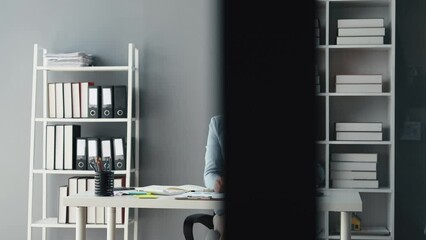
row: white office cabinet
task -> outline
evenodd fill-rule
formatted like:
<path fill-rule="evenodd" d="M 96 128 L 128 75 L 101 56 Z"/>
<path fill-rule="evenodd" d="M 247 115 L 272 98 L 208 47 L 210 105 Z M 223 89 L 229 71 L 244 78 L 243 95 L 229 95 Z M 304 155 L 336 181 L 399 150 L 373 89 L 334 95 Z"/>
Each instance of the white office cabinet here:
<path fill-rule="evenodd" d="M 124 139 L 124 147 L 126 168 L 122 170 L 113 170 L 116 176 L 125 176 L 125 186 L 137 186 L 139 181 L 139 109 L 139 50 L 131 43 L 123 47 L 122 58 L 127 59 L 127 63 L 121 66 L 96 66 L 96 59 L 95 66 L 47 66 L 43 64 L 43 55 L 51 52 L 34 43 L 32 91 L 31 130 L 29 165 L 28 219 L 27 232 L 27 239 L 41 239 L 45 240 L 57 238 L 60 229 L 71 229 L 76 227 L 75 223 L 58 223 L 59 186 L 68 184 L 67 179 L 73 176 L 94 176 L 94 170 L 60 170 L 47 168 L 47 155 L 46 151 L 47 125 L 63 125 L 72 124 L 81 126 L 81 137 L 89 137 L 110 138 L 119 137 Z M 60 118 L 50 118 L 49 103 L 49 83 L 60 82 L 93 82 L 95 86 L 102 86 L 121 85 L 126 87 L 127 116 L 120 118 L 88 118 L 84 117 Z M 117 224 L 117 233 L 122 235 L 126 240 L 133 236 L 134 240 L 138 239 L 138 212 L 132 209 L 124 208 L 124 224 Z M 107 224 L 87 224 L 87 229 L 104 229 L 106 234 Z"/>
<path fill-rule="evenodd" d="M 352 239 L 394 239 L 395 173 L 395 31 L 395 0 L 316 0 L 316 17 L 319 21 L 319 43 L 316 39 L 316 74 L 320 79 L 320 92 L 316 92 L 317 127 L 316 160 L 324 166 L 325 172 L 325 180 L 318 190 L 342 191 L 347 190 L 359 192 L 363 203 L 363 211 L 357 214 L 361 220 L 361 231 L 352 231 Z M 378 187 L 372 187 L 375 184 L 366 184 L 371 187 L 339 188 L 332 182 L 336 174 L 331 175 L 331 157 L 333 153 L 377 153 L 377 161 L 374 168 Z M 344 133 L 344 136 L 357 137 L 353 140 L 337 140 L 335 135 L 342 136 L 341 132 L 336 134 L 335 123 L 380 123 L 382 127 L 379 132 L 380 140 L 357 138 L 365 135 L 361 130 L 354 135 Z M 332 212 L 320 212 L 317 221 L 317 239 L 339 239 L 340 214 Z M 348 32 L 357 37 L 372 35 L 371 30 L 362 27 L 376 28 L 375 32 L 383 39 L 383 44 L 365 44 L 364 39 L 356 44 L 338 44 L 337 38 Z M 346 79 L 343 84 L 365 84 L 354 87 L 354 91 L 339 92 L 341 80 L 336 83 L 336 75 L 340 79 L 341 74 Z M 381 84 L 375 91 L 371 91 L 368 84 Z M 351 85 L 344 85 L 344 89 L 351 89 Z M 345 23 L 338 20 L 351 19 Z M 358 176 L 365 176 L 368 174 L 358 174 Z M 352 39 L 348 42 L 357 40 Z"/>

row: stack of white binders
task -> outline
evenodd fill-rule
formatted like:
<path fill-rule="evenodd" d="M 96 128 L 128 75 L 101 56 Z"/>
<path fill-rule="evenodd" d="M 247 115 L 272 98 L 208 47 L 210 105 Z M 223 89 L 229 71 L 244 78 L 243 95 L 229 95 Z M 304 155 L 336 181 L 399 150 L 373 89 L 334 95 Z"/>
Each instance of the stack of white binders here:
<path fill-rule="evenodd" d="M 338 33 L 336 43 L 337 45 L 352 44 L 356 45 L 359 44 L 384 44 L 385 29 L 384 24 L 384 18 L 372 18 L 370 19 L 338 19 L 337 21 Z"/>
<path fill-rule="evenodd" d="M 332 153 L 331 157 L 330 166 L 330 178 L 332 181 L 332 188 L 378 188 L 379 186 L 377 178 L 377 167 L 378 153 Z"/>
<path fill-rule="evenodd" d="M 382 127 L 382 123 L 378 122 L 338 122 L 335 124 L 336 138 L 337 141 L 382 141 L 383 139 Z"/>
<path fill-rule="evenodd" d="M 370 75 L 367 74 L 363 75 L 336 75 L 336 93 L 382 93 L 382 75 L 374 74 Z"/>

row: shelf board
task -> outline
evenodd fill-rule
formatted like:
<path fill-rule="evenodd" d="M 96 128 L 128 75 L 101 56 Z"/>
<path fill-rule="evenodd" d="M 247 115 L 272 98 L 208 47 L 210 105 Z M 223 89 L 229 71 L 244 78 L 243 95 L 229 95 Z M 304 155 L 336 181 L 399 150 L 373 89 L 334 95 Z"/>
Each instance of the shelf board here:
<path fill-rule="evenodd" d="M 337 144 L 335 145 L 342 144 L 361 145 L 391 145 L 391 141 L 337 141 L 333 140 L 335 141 L 330 141 L 327 143 L 332 144 Z"/>
<path fill-rule="evenodd" d="M 58 223 L 56 217 L 50 217 L 52 218 L 48 218 L 36 221 L 31 224 L 32 227 L 38 227 L 57 228 L 75 228 L 77 224 L 66 224 Z M 86 227 L 89 228 L 99 228 L 97 229 L 107 228 L 107 224 L 87 224 Z M 116 228 L 124 228 L 127 226 L 124 224 L 118 224 L 117 223 Z M 129 221 L 128 225 L 134 224 L 134 219 L 129 219 Z"/>
<path fill-rule="evenodd" d="M 371 49 L 388 50 L 392 48 L 392 44 L 384 44 L 380 45 L 328 45 L 328 48 L 333 49 Z"/>
<path fill-rule="evenodd" d="M 36 118 L 35 121 L 38 122 L 45 122 L 43 121 L 50 122 L 91 122 L 95 123 L 108 122 L 124 122 L 122 123 L 128 122 L 128 119 L 126 118 Z M 132 118 L 131 121 L 136 121 L 136 118 Z"/>
<path fill-rule="evenodd" d="M 83 67 L 63 66 L 53 66 L 47 67 L 43 66 L 39 66 L 38 65 L 37 70 L 55 71 L 59 71 L 68 72 L 66 71 L 73 72 L 91 72 L 112 71 L 129 71 L 129 69 L 133 70 L 137 70 L 137 68 L 136 67 L 130 68 L 127 66 L 87 66 Z"/>
<path fill-rule="evenodd" d="M 38 174 L 48 174 L 67 175 L 94 175 L 95 172 L 92 170 L 51 170 L 39 169 L 35 169 L 34 168 L 33 173 Z M 126 171 L 124 170 L 113 170 L 115 174 L 126 174 Z M 130 172 L 133 173 L 135 172 L 135 169 L 131 169 Z"/>
<path fill-rule="evenodd" d="M 332 191 L 346 191 L 351 190 L 349 191 L 354 191 L 362 193 L 392 193 L 392 190 L 388 187 L 383 187 L 381 188 L 352 188 L 354 189 L 348 188 L 331 188 L 327 190 Z M 319 189 L 319 191 L 324 191 L 324 189 Z"/>
<path fill-rule="evenodd" d="M 338 93 L 332 92 L 334 93 L 328 93 L 329 96 L 391 96 L 391 93 L 386 92 L 380 93 Z"/>
<path fill-rule="evenodd" d="M 351 234 L 351 239 L 360 239 L 377 240 L 390 240 L 393 239 L 389 236 L 381 236 L 363 235 L 357 235 Z M 340 239 L 340 235 L 329 235 L 331 236 L 327 239 Z"/>

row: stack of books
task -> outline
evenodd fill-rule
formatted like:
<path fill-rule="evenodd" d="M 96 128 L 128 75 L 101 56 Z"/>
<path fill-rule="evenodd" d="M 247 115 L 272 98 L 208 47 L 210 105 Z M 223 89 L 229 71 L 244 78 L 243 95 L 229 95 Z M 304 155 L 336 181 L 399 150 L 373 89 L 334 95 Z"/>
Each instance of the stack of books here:
<path fill-rule="evenodd" d="M 315 93 L 320 93 L 320 77 L 318 67 L 319 66 L 315 65 L 315 84 L 314 82 L 315 89 Z"/>
<path fill-rule="evenodd" d="M 48 53 L 43 56 L 43 65 L 46 66 L 89 66 L 93 65 L 93 55 L 82 52 L 73 52 L 71 53 Z"/>
<path fill-rule="evenodd" d="M 337 19 L 337 25 L 338 29 L 337 42 L 336 40 L 337 45 L 354 44 L 384 44 L 385 29 L 384 24 L 384 18 L 370 18 L 368 19 Z"/>
<path fill-rule="evenodd" d="M 382 122 L 335 122 L 336 140 L 339 141 L 382 141 L 383 139 L 382 126 Z"/>
<path fill-rule="evenodd" d="M 379 186 L 377 178 L 377 167 L 378 153 L 331 153 L 330 170 L 330 178 L 332 181 L 332 188 L 378 188 Z"/>
<path fill-rule="evenodd" d="M 316 46 L 320 45 L 320 23 L 318 18 L 315 19 L 314 30 L 314 36 L 315 44 Z"/>
<path fill-rule="evenodd" d="M 336 93 L 382 93 L 382 75 L 336 75 Z"/>

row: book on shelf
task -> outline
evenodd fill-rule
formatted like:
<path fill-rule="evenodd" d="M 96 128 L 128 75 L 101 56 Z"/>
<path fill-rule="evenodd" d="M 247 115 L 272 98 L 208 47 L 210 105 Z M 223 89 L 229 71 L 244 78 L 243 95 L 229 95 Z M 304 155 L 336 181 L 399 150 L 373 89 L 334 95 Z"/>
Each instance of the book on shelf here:
<path fill-rule="evenodd" d="M 380 122 L 336 122 L 335 125 L 335 130 L 338 132 L 342 131 L 343 132 L 352 132 L 350 131 L 359 132 L 378 132 L 382 131 L 382 123 Z"/>
<path fill-rule="evenodd" d="M 64 84 L 63 82 L 63 87 L 64 109 L 64 118 L 71 118 L 73 117 L 72 94 L 72 86 L 70 82 L 65 82 Z"/>
<path fill-rule="evenodd" d="M 378 180 L 365 180 L 340 179 L 336 180 L 332 180 L 332 187 L 335 188 L 377 188 L 379 187 Z"/>
<path fill-rule="evenodd" d="M 377 169 L 377 163 L 373 162 L 351 162 L 335 161 L 331 161 L 330 164 L 330 170 L 343 171 L 376 171 Z"/>
<path fill-rule="evenodd" d="M 55 161 L 54 159 L 55 165 L 55 170 L 63 170 L 64 168 L 64 125 L 55 125 Z"/>
<path fill-rule="evenodd" d="M 390 235 L 390 231 L 384 226 L 362 226 L 360 230 L 352 230 L 351 233 L 353 235 L 365 235 L 384 236 L 388 236 Z M 336 234 L 340 234 L 340 226 L 337 226 L 335 230 L 335 232 Z"/>
<path fill-rule="evenodd" d="M 76 176 L 72 177 L 71 176 L 68 180 L 68 196 L 70 196 L 76 194 L 77 194 L 78 188 L 78 177 Z M 76 223 L 76 207 L 69 206 L 68 209 L 68 223 Z"/>
<path fill-rule="evenodd" d="M 47 125 L 46 128 L 46 169 L 49 170 L 54 170 L 55 168 L 55 125 Z"/>
<path fill-rule="evenodd" d="M 338 36 L 385 36 L 385 28 L 383 27 L 357 27 L 355 28 L 339 28 L 338 31 Z"/>
<path fill-rule="evenodd" d="M 336 132 L 336 140 L 339 141 L 382 141 L 383 139 L 383 137 L 382 132 L 352 132 L 348 131 L 346 132 Z"/>
<path fill-rule="evenodd" d="M 320 83 L 320 77 L 321 76 L 317 75 L 315 77 L 315 82 L 314 83 L 319 85 Z"/>
<path fill-rule="evenodd" d="M 375 171 L 337 171 L 333 170 L 330 172 L 330 176 L 331 180 L 341 179 L 352 180 L 376 180 L 377 178 L 377 172 Z"/>
<path fill-rule="evenodd" d="M 64 98 L 63 83 L 55 83 L 55 92 L 56 114 L 56 118 L 64 118 Z"/>
<path fill-rule="evenodd" d="M 336 84 L 336 93 L 379 93 L 383 92 L 382 88 L 382 84 Z"/>
<path fill-rule="evenodd" d="M 378 74 L 359 74 L 357 75 L 336 75 L 336 84 L 381 84 L 382 82 L 382 75 Z"/>
<path fill-rule="evenodd" d="M 80 101 L 81 107 L 80 105 L 81 117 L 84 118 L 88 118 L 88 106 L 89 86 L 94 86 L 94 82 L 80 82 Z"/>
<path fill-rule="evenodd" d="M 49 83 L 48 86 L 48 96 L 49 114 L 49 118 L 56 118 L 56 96 L 55 91 L 56 87 L 55 83 Z"/>
<path fill-rule="evenodd" d="M 384 44 L 384 37 L 382 36 L 364 36 L 344 37 L 339 37 L 338 35 L 337 39 L 336 44 L 341 45 L 346 45 L 355 44 L 353 45 L 360 44 Z"/>
<path fill-rule="evenodd" d="M 64 224 L 68 222 L 68 218 L 67 220 L 68 214 L 67 215 L 68 210 L 68 207 L 63 204 L 63 198 L 67 196 L 68 194 L 68 186 L 66 185 L 64 185 L 59 187 L 59 191 L 58 198 L 59 196 L 58 203 L 58 223 L 62 223 Z"/>
<path fill-rule="evenodd" d="M 87 223 L 90 224 L 96 224 L 96 207 L 94 206 L 90 206 L 88 207 L 87 208 Z M 91 191 L 94 192 L 95 190 L 95 181 L 94 177 L 88 177 L 87 180 L 87 191 Z"/>
<path fill-rule="evenodd" d="M 377 162 L 378 158 L 378 154 L 376 153 L 332 153 L 331 156 L 331 161 L 340 161 L 355 162 Z"/>
<path fill-rule="evenodd" d="M 377 28 L 384 27 L 384 19 L 382 18 L 360 18 L 358 19 L 338 19 L 337 22 L 337 27 L 340 28 Z"/>
<path fill-rule="evenodd" d="M 81 113 L 80 106 L 81 106 L 80 101 L 80 83 L 78 82 L 73 82 L 72 85 L 72 109 L 73 109 L 72 113 L 72 117 L 75 118 L 79 118 L 81 117 Z"/>
<path fill-rule="evenodd" d="M 68 124 L 64 126 L 64 164 L 63 169 L 72 170 L 72 169 L 76 169 L 76 142 L 77 138 L 79 138 L 81 134 L 81 126 L 79 125 L 68 125 Z"/>

